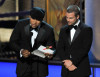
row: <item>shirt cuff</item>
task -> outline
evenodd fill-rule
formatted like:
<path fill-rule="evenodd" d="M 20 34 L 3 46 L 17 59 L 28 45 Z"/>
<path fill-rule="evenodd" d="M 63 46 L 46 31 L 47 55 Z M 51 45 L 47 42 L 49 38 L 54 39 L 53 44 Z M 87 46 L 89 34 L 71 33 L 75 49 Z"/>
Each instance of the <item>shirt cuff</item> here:
<path fill-rule="evenodd" d="M 21 49 L 20 52 L 20 57 L 22 57 L 22 56 L 21 52 L 25 49 Z"/>

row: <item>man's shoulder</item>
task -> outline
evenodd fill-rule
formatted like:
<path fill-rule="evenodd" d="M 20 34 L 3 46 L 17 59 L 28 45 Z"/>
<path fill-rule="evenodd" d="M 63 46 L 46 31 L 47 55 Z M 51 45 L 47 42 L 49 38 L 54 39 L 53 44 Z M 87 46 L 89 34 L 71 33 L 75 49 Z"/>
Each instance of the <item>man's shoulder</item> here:
<path fill-rule="evenodd" d="M 66 30 L 68 27 L 68 25 L 65 25 L 61 27 L 61 30 Z"/>
<path fill-rule="evenodd" d="M 25 23 L 29 23 L 29 20 L 31 19 L 27 18 L 26 19 L 22 19 L 18 20 L 18 22 Z"/>
<path fill-rule="evenodd" d="M 44 21 L 41 22 L 41 26 L 42 26 L 49 29 L 53 29 L 53 27 L 51 25 Z"/>
<path fill-rule="evenodd" d="M 15 27 L 23 27 L 29 24 L 30 23 L 28 18 L 26 19 L 22 19 L 18 20 L 18 21 Z"/>
<path fill-rule="evenodd" d="M 84 23 L 82 23 L 83 28 L 92 28 L 92 27 Z"/>

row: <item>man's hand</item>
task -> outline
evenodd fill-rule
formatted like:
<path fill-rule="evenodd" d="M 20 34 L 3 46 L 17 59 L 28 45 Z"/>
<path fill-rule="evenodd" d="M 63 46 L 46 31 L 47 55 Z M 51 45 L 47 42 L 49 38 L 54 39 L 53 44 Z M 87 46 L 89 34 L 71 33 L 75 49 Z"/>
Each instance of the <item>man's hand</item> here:
<path fill-rule="evenodd" d="M 70 71 L 73 71 L 78 68 L 74 65 L 70 65 L 72 66 L 68 67 L 69 72 Z"/>
<path fill-rule="evenodd" d="M 71 66 L 72 65 L 72 61 L 70 60 L 64 60 L 63 63 L 64 61 L 64 66 L 67 68 Z"/>
<path fill-rule="evenodd" d="M 29 57 L 30 53 L 28 50 L 23 49 L 21 52 L 22 56 L 25 58 Z"/>
<path fill-rule="evenodd" d="M 69 71 L 73 71 L 78 68 L 74 65 L 73 65 L 71 60 L 64 60 L 63 63 L 64 61 L 64 65 Z"/>
<path fill-rule="evenodd" d="M 50 59 L 53 57 L 53 54 L 47 53 L 45 53 L 45 56 Z"/>

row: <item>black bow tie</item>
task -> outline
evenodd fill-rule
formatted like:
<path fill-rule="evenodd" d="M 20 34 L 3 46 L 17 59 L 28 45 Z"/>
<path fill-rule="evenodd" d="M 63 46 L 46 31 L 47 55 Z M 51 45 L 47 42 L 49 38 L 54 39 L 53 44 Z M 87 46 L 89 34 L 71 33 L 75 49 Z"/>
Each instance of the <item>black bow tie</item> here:
<path fill-rule="evenodd" d="M 73 27 L 76 31 L 77 27 L 75 24 L 75 26 L 71 25 L 67 27 L 71 30 Z"/>
<path fill-rule="evenodd" d="M 38 27 L 34 28 L 33 29 L 30 25 L 30 31 L 34 30 L 37 31 L 38 31 Z"/>

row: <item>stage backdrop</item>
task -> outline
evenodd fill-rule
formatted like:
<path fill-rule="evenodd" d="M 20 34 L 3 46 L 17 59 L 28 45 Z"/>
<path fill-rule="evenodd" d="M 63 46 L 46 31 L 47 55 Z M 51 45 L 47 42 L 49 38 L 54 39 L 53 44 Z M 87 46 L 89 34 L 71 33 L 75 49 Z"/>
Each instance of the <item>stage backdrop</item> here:
<path fill-rule="evenodd" d="M 59 34 L 60 28 L 66 24 L 65 14 L 66 12 L 66 7 L 67 9 L 68 5 L 75 4 L 79 6 L 80 4 L 80 0 L 47 0 L 46 4 L 47 2 L 47 23 L 51 24 L 54 28 L 55 33 L 55 37 L 57 41 L 58 40 L 58 36 Z"/>
<path fill-rule="evenodd" d="M 85 23 L 92 27 L 93 29 L 93 41 L 91 49 L 91 52 L 89 53 L 90 61 L 91 63 L 95 63 L 100 64 L 100 12 L 99 7 L 100 9 L 100 3 L 99 5 L 100 1 L 100 0 L 94 0 L 96 1 L 92 0 L 86 0 L 85 3 Z"/>

